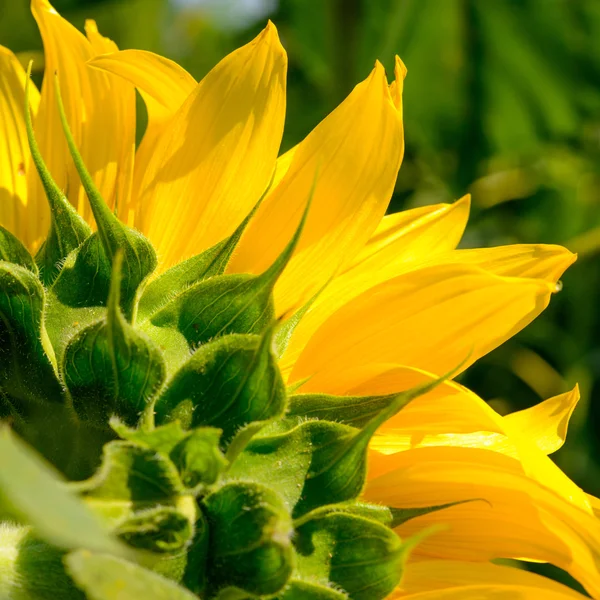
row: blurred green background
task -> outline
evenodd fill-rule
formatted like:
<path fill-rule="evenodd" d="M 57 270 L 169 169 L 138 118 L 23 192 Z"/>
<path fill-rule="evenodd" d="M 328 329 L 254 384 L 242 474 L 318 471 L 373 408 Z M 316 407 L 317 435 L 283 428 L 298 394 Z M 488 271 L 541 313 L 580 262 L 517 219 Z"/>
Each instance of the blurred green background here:
<path fill-rule="evenodd" d="M 135 47 L 155 51 L 176 60 L 199 79 L 224 55 L 254 37 L 270 17 L 276 24 L 289 55 L 288 109 L 284 150 L 301 140 L 369 71 L 378 57 L 392 74 L 394 53 L 403 57 L 409 72 L 405 87 L 406 154 L 389 212 L 426 204 L 453 201 L 467 192 L 473 193 L 473 211 L 463 246 L 486 246 L 523 242 L 560 243 L 579 254 L 579 261 L 564 275 L 564 289 L 554 297 L 549 309 L 531 326 L 472 367 L 462 380 L 502 413 L 522 408 L 581 383 L 582 399 L 571 423 L 569 443 L 553 457 L 576 482 L 593 494 L 600 495 L 600 253 L 600 0 L 53 0 L 54 7 L 80 28 L 87 17 L 96 19 L 102 32 L 115 40 L 121 48 Z M 0 43 L 18 52 L 41 50 L 41 42 L 26 0 L 0 0 Z"/>

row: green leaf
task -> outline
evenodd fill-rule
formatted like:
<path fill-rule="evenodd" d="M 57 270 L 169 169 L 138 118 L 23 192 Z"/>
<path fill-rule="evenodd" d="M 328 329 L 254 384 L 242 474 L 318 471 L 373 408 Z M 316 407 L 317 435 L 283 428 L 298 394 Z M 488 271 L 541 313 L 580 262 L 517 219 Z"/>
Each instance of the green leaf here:
<path fill-rule="evenodd" d="M 93 282 L 90 297 L 106 301 L 110 284 L 111 267 L 118 252 L 123 252 L 123 276 L 121 284 L 121 307 L 129 321 L 135 318 L 138 290 L 141 284 L 155 269 L 157 265 L 156 252 L 148 240 L 140 233 L 122 224 L 107 206 L 85 166 L 77 148 L 69 127 L 62 102 L 58 78 L 55 74 L 55 86 L 60 117 L 69 149 L 87 195 L 98 229 L 96 237 L 101 243 L 101 249 L 96 241 L 94 247 L 82 245 L 79 254 L 86 268 L 81 275 L 89 274 L 94 269 L 85 253 L 90 253 L 97 258 L 96 269 L 96 277 L 80 277 L 78 282 Z M 76 272 L 80 271 L 76 260 L 73 266 Z M 68 306 L 77 306 L 71 302 Z"/>
<path fill-rule="evenodd" d="M 188 545 L 194 534 L 194 528 L 188 517 L 174 508 L 161 506 L 136 512 L 120 523 L 115 530 L 116 534 L 129 545 L 137 549 L 147 550 L 158 553 L 170 553 L 182 550 Z"/>
<path fill-rule="evenodd" d="M 69 554 L 66 558 L 66 565 L 69 572 L 77 584 L 86 594 L 89 600 L 163 600 L 198 600 L 196 596 L 183 588 L 168 580 L 137 565 L 109 556 L 82 551 Z"/>
<path fill-rule="evenodd" d="M 249 335 L 228 335 L 201 346 L 165 387 L 155 406 L 157 423 L 164 423 L 178 419 L 186 429 L 207 424 L 223 429 L 223 443 L 229 442 L 237 430 L 254 421 L 262 421 L 284 413 L 286 399 L 285 388 L 278 368 L 270 349 L 271 335 L 270 329 L 262 337 Z"/>
<path fill-rule="evenodd" d="M 37 402 L 63 402 L 62 390 L 55 372 L 55 357 L 44 326 L 44 289 L 35 275 L 26 268 L 15 264 L 0 262 L 0 388 L 13 399 Z"/>
<path fill-rule="evenodd" d="M 115 258 L 106 317 L 81 331 L 71 339 L 66 348 L 62 366 L 63 378 L 71 396 L 74 409 L 82 420 L 102 429 L 108 428 L 109 419 L 114 413 L 129 425 L 136 425 L 142 413 L 162 384 L 165 376 L 165 366 L 160 352 L 149 339 L 131 326 L 124 318 L 119 308 L 121 255 Z"/>
<path fill-rule="evenodd" d="M 15 264 L 24 267 L 36 275 L 38 274 L 38 268 L 25 246 L 11 233 L 0 225 L 0 260 Z"/>
<path fill-rule="evenodd" d="M 90 236 L 92 232 L 89 226 L 77 212 L 54 181 L 43 159 L 36 141 L 31 120 L 29 101 L 29 91 L 31 68 L 31 61 L 28 67 L 25 90 L 25 122 L 29 146 L 34 164 L 38 173 L 48 201 L 51 213 L 51 221 L 50 230 L 47 238 L 40 248 L 36 256 L 36 261 L 40 269 L 40 275 L 44 285 L 50 285 L 58 274 L 66 257 Z"/>
<path fill-rule="evenodd" d="M 0 456 L 2 456 L 2 467 L 0 471 L 0 504 L 8 505 L 11 512 L 21 520 L 32 525 L 39 536 L 48 542 L 59 547 L 69 549 L 85 547 L 92 550 L 123 555 L 126 549 L 112 537 L 101 523 L 83 503 L 66 488 L 60 475 L 40 457 L 13 435 L 4 427 L 0 432 Z"/>
<path fill-rule="evenodd" d="M 162 346 L 172 346 L 173 362 L 179 354 L 180 360 L 185 360 L 185 345 L 192 350 L 218 337 L 229 334 L 261 334 L 272 322 L 275 316 L 272 294 L 273 287 L 290 260 L 300 238 L 306 219 L 310 202 L 310 198 L 295 234 L 275 261 L 266 271 L 259 275 L 239 274 L 220 275 L 203 280 L 182 290 L 171 298 L 169 302 L 151 316 L 142 326 L 149 336 Z"/>
<path fill-rule="evenodd" d="M 384 599 L 396 588 L 400 581 L 405 560 L 412 545 L 405 546 L 397 535 L 381 523 L 356 515 L 340 512 L 332 512 L 311 518 L 296 526 L 296 536 L 294 540 L 298 558 L 298 571 L 306 578 L 310 577 L 325 584 L 332 583 L 342 589 L 354 600 L 373 600 Z"/>
<path fill-rule="evenodd" d="M 291 541 L 293 530 L 290 516 L 278 495 L 267 487 L 248 482 L 233 482 L 226 485 L 204 499 L 203 504 L 211 532 L 208 572 L 210 586 L 215 590 L 230 587 L 238 588 L 251 594 L 262 595 L 275 594 L 285 586 L 294 568 L 294 553 Z"/>
<path fill-rule="evenodd" d="M 230 236 L 198 255 L 181 262 L 171 268 L 149 283 L 142 293 L 138 310 L 138 321 L 143 322 L 149 319 L 161 308 L 176 296 L 195 284 L 207 279 L 224 273 L 230 258 L 248 224 L 254 215 L 269 189 L 268 187 L 255 206 Z"/>

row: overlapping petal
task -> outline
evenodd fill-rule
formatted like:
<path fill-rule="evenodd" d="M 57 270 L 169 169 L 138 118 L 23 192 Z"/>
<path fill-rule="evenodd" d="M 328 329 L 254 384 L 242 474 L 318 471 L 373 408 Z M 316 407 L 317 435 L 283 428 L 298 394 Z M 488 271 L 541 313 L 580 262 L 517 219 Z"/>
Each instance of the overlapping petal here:
<path fill-rule="evenodd" d="M 390 92 L 383 67 L 378 62 L 368 78 L 356 87 L 343 103 L 326 118 L 295 150 L 289 167 L 277 187 L 268 195 L 243 238 L 230 266 L 232 272 L 261 272 L 272 262 L 290 238 L 298 223 L 314 183 L 316 187 L 310 213 L 296 252 L 275 288 L 275 300 L 278 313 L 284 314 L 303 304 L 336 273 L 349 263 L 366 242 L 383 216 L 392 193 L 404 150 L 401 97 L 400 92 L 405 72 L 403 65 L 398 61 L 396 67 L 395 93 Z"/>
<path fill-rule="evenodd" d="M 172 119 L 169 126 L 156 140 L 155 149 L 141 179 L 136 224 L 155 244 L 164 268 L 200 252 L 230 234 L 257 201 L 269 182 L 274 169 L 284 125 L 287 57 L 279 41 L 274 24 L 269 24 L 265 30 L 251 42 L 223 59 L 197 86 Z"/>
<path fill-rule="evenodd" d="M 418 549 L 418 555 L 456 560 L 485 561 L 500 557 L 547 561 L 565 570 L 581 582 L 592 595 L 600 596 L 600 520 L 526 475 L 518 461 L 501 453 L 475 448 L 451 447 L 422 447 L 380 458 L 380 474 L 368 482 L 364 498 L 399 508 L 427 507 L 468 500 L 472 501 L 410 520 L 396 529 L 401 536 L 408 536 L 430 525 L 443 525 L 442 529 L 422 542 Z"/>
<path fill-rule="evenodd" d="M 132 192 L 128 205 L 121 208 L 118 216 L 129 225 L 135 225 L 140 219 L 142 208 L 138 203 L 138 191 L 151 158 L 157 147 L 159 139 L 179 109 L 194 90 L 197 82 L 187 71 L 174 62 L 151 52 L 138 50 L 124 50 L 119 52 L 98 56 L 90 61 L 90 66 L 112 73 L 123 78 L 135 86 L 145 102 L 148 116 L 147 126 L 141 143 L 136 151 Z"/>
<path fill-rule="evenodd" d="M 321 325 L 340 308 L 365 291 L 400 274 L 416 268 L 440 255 L 454 249 L 459 242 L 467 222 L 471 199 L 467 196 L 453 204 L 442 204 L 405 211 L 384 217 L 371 237 L 350 266 L 322 291 L 311 308 L 299 323 L 281 364 L 284 372 L 289 370 L 310 338 Z"/>
<path fill-rule="evenodd" d="M 26 243 L 30 244 L 35 240 L 47 233 L 46 223 L 37 220 L 31 206 L 28 209 L 27 186 L 26 174 L 31 165 L 24 120 L 24 90 L 26 73 L 14 54 L 6 48 L 0 46 L 0 224 L 8 229 Z M 31 85 L 29 94 L 32 113 L 37 113 L 39 102 L 39 94 L 35 86 Z"/>
<path fill-rule="evenodd" d="M 408 600 L 503 600 L 584 600 L 584 596 L 561 584 L 536 574 L 515 568 L 487 563 L 473 563 L 456 561 L 422 560 L 407 564 L 400 588 L 390 596 L 390 600 L 404 598 Z"/>
<path fill-rule="evenodd" d="M 88 67 L 87 62 L 97 54 L 117 51 L 116 45 L 99 34 L 93 21 L 86 22 L 86 37 L 58 14 L 47 0 L 32 0 L 31 6 L 43 40 L 46 63 L 39 110 L 35 123 L 36 134 L 42 155 L 54 179 L 81 214 L 91 221 L 91 212 L 67 147 L 59 117 L 55 94 L 54 72 L 58 74 L 67 118 L 82 157 L 96 184 L 109 206 L 118 207 L 128 202 L 132 181 L 133 159 L 135 144 L 135 95 L 133 86 L 119 78 Z M 30 218 L 49 224 L 49 213 L 43 191 L 36 174 L 30 170 L 29 190 L 31 207 Z"/>
<path fill-rule="evenodd" d="M 311 377 L 318 378 L 326 384 L 326 375 L 370 363 L 387 363 L 407 365 L 438 374 L 446 373 L 464 361 L 464 368 L 505 341 L 530 322 L 546 307 L 556 286 L 549 280 L 497 275 L 477 266 L 449 263 L 441 263 L 411 271 L 373 287 L 347 303 L 321 325 L 310 339 L 291 368 L 290 383 Z M 562 267 L 566 268 L 575 258 L 565 250 Z"/>

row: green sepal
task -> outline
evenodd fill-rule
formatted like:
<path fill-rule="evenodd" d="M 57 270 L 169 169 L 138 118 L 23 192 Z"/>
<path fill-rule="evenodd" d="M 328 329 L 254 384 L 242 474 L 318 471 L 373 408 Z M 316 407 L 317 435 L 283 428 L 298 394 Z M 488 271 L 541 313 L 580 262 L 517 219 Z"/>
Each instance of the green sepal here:
<path fill-rule="evenodd" d="M 63 401 L 62 389 L 55 372 L 55 356 L 44 325 L 44 312 L 45 292 L 40 282 L 31 270 L 16 264 L 0 261 L 0 388 L 15 401 L 30 401 L 38 403 Z"/>
<path fill-rule="evenodd" d="M 30 528 L 3 523 L 0 527 L 0 581 L 0 598 L 7 600 L 85 600 L 84 594 L 76 588 L 72 580 L 65 571 L 63 563 L 64 551 L 48 544 L 35 536 Z"/>
<path fill-rule="evenodd" d="M 73 267 L 79 275 L 79 286 L 82 281 L 92 282 L 91 296 L 106 300 L 110 286 L 111 267 L 118 253 L 123 252 L 123 275 L 121 285 L 121 307 L 128 320 L 134 320 L 139 296 L 139 288 L 146 279 L 155 269 L 157 265 L 156 253 L 150 242 L 139 232 L 126 226 L 114 215 L 106 204 L 83 162 L 71 133 L 62 102 L 58 77 L 55 74 L 55 86 L 59 113 L 68 147 L 84 188 L 88 197 L 98 230 L 94 236 L 100 240 L 102 253 L 97 246 L 93 248 L 83 245 Z M 97 262 L 96 269 L 96 277 L 89 277 L 90 270 L 89 257 L 84 256 L 91 251 L 103 263 L 102 267 Z M 78 260 L 82 260 L 87 270 L 82 272 L 77 264 Z"/>
<path fill-rule="evenodd" d="M 31 67 L 31 61 L 28 67 L 25 89 L 25 122 L 29 146 L 33 162 L 37 170 L 49 204 L 51 215 L 50 230 L 46 239 L 36 254 L 36 262 L 40 270 L 40 277 L 44 285 L 50 285 L 58 274 L 66 257 L 89 237 L 92 232 L 89 226 L 77 212 L 54 181 L 43 159 L 36 141 L 31 120 L 29 101 L 29 91 Z"/>
<path fill-rule="evenodd" d="M 265 486 L 250 482 L 233 482 L 227 484 L 203 500 L 203 506 L 210 528 L 210 550 L 208 560 L 208 574 L 211 591 L 215 592 L 222 588 L 233 587 L 258 596 L 275 594 L 285 586 L 293 571 L 295 564 L 294 550 L 291 541 L 293 531 L 291 518 L 278 494 Z"/>
<path fill-rule="evenodd" d="M 356 515 L 335 511 L 303 520 L 302 524 L 296 524 L 296 534 L 294 541 L 298 559 L 298 571 L 306 578 L 311 578 L 324 584 L 333 584 L 344 590 L 352 600 L 377 600 L 386 598 L 399 584 L 404 564 L 412 545 L 405 546 L 397 535 L 381 523 Z"/>
<path fill-rule="evenodd" d="M 228 472 L 231 477 L 242 476 L 246 472 L 251 472 L 256 481 L 274 485 L 283 496 L 294 516 L 298 517 L 321 506 L 353 500 L 359 496 L 365 484 L 368 445 L 377 428 L 416 397 L 426 393 L 444 381 L 444 377 L 401 393 L 387 399 L 385 408 L 373 417 L 360 429 L 341 423 L 322 420 L 307 420 L 302 416 L 293 416 L 262 430 L 233 462 Z"/>
<path fill-rule="evenodd" d="M 37 535 L 47 542 L 58 547 L 69 549 L 81 547 L 121 555 L 125 555 L 125 546 L 114 539 L 102 522 L 71 492 L 65 487 L 63 478 L 36 453 L 17 438 L 6 428 L 0 428 L 0 455 L 2 459 L 2 469 L 0 469 L 0 505 L 16 519 L 33 527 Z"/>
<path fill-rule="evenodd" d="M 157 504 L 166 505 L 173 504 L 185 491 L 176 468 L 170 460 L 162 454 L 130 442 L 120 441 L 113 441 L 104 446 L 101 466 L 93 477 L 85 481 L 72 484 L 72 488 L 80 492 L 84 499 L 91 501 L 90 505 L 109 518 L 118 518 L 123 516 L 123 510 L 127 516 L 135 505 L 146 506 Z"/>
<path fill-rule="evenodd" d="M 196 596 L 182 587 L 171 581 L 138 565 L 106 555 L 92 553 L 85 551 L 78 551 L 68 555 L 65 560 L 67 570 L 80 588 L 84 591 L 88 600 L 113 600 L 117 597 L 124 600 L 199 600 Z"/>
<path fill-rule="evenodd" d="M 189 431 L 182 429 L 178 420 L 150 430 L 140 429 L 131 429 L 114 419 L 111 422 L 111 427 L 123 438 L 147 448 L 160 452 L 169 457 L 178 470 L 182 482 L 188 493 L 196 495 L 217 482 L 219 477 L 228 464 L 219 446 L 221 430 L 209 427 L 202 427 Z"/>
<path fill-rule="evenodd" d="M 166 385 L 155 405 L 157 423 L 164 423 L 178 419 L 185 429 L 202 425 L 211 425 L 223 430 L 223 443 L 227 444 L 239 429 L 255 421 L 262 421 L 282 414 L 285 409 L 286 397 L 284 384 L 270 348 L 272 330 L 267 330 L 261 337 L 250 335 L 228 335 L 201 346 L 187 362 Z"/>
<path fill-rule="evenodd" d="M 294 394 L 289 397 L 287 413 L 289 417 L 298 417 L 334 421 L 360 428 L 365 425 L 389 405 L 398 394 L 371 396 L 338 396 L 323 394 Z"/>
<path fill-rule="evenodd" d="M 389 525 L 390 528 L 395 528 L 412 519 L 428 514 L 466 503 L 480 500 L 487 502 L 485 499 L 473 498 L 444 504 L 425 507 L 411 508 L 399 508 L 389 507 L 391 518 Z"/>
<path fill-rule="evenodd" d="M 231 334 L 260 334 L 273 322 L 275 315 L 272 293 L 273 287 L 290 260 L 300 238 L 310 205 L 309 201 L 296 231 L 282 252 L 270 267 L 260 275 L 240 274 L 219 275 L 199 282 L 182 290 L 142 325 L 149 336 L 162 346 L 171 346 L 175 348 L 173 355 L 179 354 L 183 360 L 185 343 L 192 350 L 220 336 Z"/>
<path fill-rule="evenodd" d="M 192 540 L 194 533 L 194 526 L 188 517 L 173 507 L 158 506 L 136 512 L 119 523 L 114 533 L 129 545 L 137 549 L 146 550 L 157 553 L 171 553 L 183 550 Z"/>
<path fill-rule="evenodd" d="M 119 303 L 122 254 L 118 254 L 115 259 L 106 317 L 75 335 L 67 345 L 62 365 L 63 377 L 72 399 L 73 406 L 80 419 L 101 429 L 107 429 L 110 416 L 116 415 L 129 425 L 135 425 L 146 407 L 162 384 L 165 376 L 165 366 L 160 352 L 149 339 L 130 325 L 122 315 Z"/>
<path fill-rule="evenodd" d="M 264 193 L 257 203 L 232 234 L 217 244 L 197 255 L 181 262 L 172 267 L 148 284 L 144 290 L 140 299 L 138 310 L 138 320 L 142 322 L 149 319 L 168 302 L 191 286 L 209 278 L 223 274 L 232 255 L 244 231 L 264 198 Z"/>
<path fill-rule="evenodd" d="M 27 269 L 38 276 L 38 267 L 30 254 L 23 244 L 13 234 L 0 225 L 0 260 L 18 265 Z"/>

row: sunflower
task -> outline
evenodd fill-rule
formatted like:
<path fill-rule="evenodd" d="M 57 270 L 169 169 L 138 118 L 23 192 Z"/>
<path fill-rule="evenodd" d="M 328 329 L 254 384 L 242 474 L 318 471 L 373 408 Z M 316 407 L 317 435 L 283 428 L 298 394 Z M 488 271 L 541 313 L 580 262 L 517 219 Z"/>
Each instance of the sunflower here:
<path fill-rule="evenodd" d="M 278 157 L 285 118 L 287 57 L 272 22 L 251 42 L 227 56 L 200 82 L 172 61 L 149 52 L 119 49 L 88 20 L 83 36 L 45 0 L 31 0 L 45 48 L 45 74 L 40 94 L 13 53 L 0 46 L 0 211 L 3 290 L 1 352 L 13 361 L 1 369 L 1 410 L 17 432 L 75 482 L 65 492 L 59 476 L 11 434 L 0 438 L 7 464 L 0 468 L 0 495 L 8 514 L 32 525 L 33 530 L 5 523 L 0 530 L 0 591 L 10 598 L 81 597 L 73 582 L 91 598 L 111 599 L 118 579 L 126 597 L 193 598 L 184 586 L 203 597 L 356 599 L 395 598 L 583 598 L 579 593 L 532 573 L 490 562 L 499 558 L 549 562 L 571 573 L 593 597 L 600 597 L 600 504 L 569 480 L 547 456 L 562 446 L 578 388 L 502 418 L 474 393 L 450 379 L 526 326 L 547 306 L 561 276 L 576 257 L 558 245 L 519 245 L 467 250 L 457 248 L 468 219 L 470 198 L 385 215 L 404 153 L 402 95 L 406 69 L 398 57 L 390 85 L 381 63 L 297 146 Z M 38 485 L 47 487 L 76 516 L 53 528 L 53 514 L 24 501 Z M 136 149 L 136 89 L 146 105 L 149 125 Z M 22 484 L 19 474 L 29 469 L 39 477 Z M 162 556 L 149 562 L 131 549 Z M 90 511 L 102 517 L 102 527 L 90 518 Z"/>

